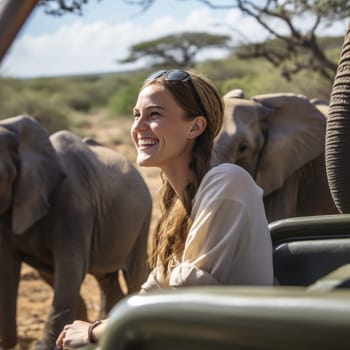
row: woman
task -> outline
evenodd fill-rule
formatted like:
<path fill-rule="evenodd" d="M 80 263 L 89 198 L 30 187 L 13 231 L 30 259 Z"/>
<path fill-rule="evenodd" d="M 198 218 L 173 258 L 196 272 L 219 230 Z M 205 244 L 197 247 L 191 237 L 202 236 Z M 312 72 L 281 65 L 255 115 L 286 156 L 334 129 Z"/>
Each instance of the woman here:
<path fill-rule="evenodd" d="M 137 150 L 137 162 L 139 166 L 160 167 L 164 184 L 161 200 L 162 213 L 155 231 L 150 262 L 153 270 L 139 292 L 144 293 L 161 288 L 195 285 L 273 285 L 272 246 L 262 199 L 262 191 L 245 170 L 233 164 L 223 164 L 210 168 L 210 157 L 214 139 L 220 130 L 223 122 L 224 105 L 221 96 L 213 85 L 205 78 L 195 73 L 179 70 L 158 71 L 146 79 L 139 94 L 134 111 L 134 122 L 131 129 L 131 134 Z M 107 325 L 107 319 L 91 324 L 80 320 L 65 326 L 57 340 L 57 346 L 74 348 L 97 342 Z"/>

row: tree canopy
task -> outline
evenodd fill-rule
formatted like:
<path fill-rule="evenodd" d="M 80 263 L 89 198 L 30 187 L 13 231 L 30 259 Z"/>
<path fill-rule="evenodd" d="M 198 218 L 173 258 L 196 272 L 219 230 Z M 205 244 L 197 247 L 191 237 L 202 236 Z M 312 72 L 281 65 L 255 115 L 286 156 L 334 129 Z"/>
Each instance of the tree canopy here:
<path fill-rule="evenodd" d="M 39 0 L 39 6 L 43 6 L 46 13 L 51 15 L 60 16 L 68 12 L 73 13 L 80 15 L 82 15 L 84 5 L 88 4 L 90 0 Z M 97 0 L 100 1 L 102 0 Z"/>
<path fill-rule="evenodd" d="M 332 22 L 349 18 L 350 12 L 350 2 L 346 0 L 233 0 L 224 4 L 219 0 L 196 0 L 214 10 L 219 9 L 239 9 L 243 15 L 253 18 L 269 34 L 265 42 L 254 42 L 254 38 L 250 38 L 245 43 L 236 53 L 241 58 L 247 59 L 261 57 L 265 58 L 275 66 L 280 68 L 283 76 L 288 80 L 295 74 L 303 70 L 309 70 L 316 71 L 328 79 L 332 81 L 338 64 L 326 56 L 325 51 L 319 41 L 317 33 L 319 29 L 329 26 Z M 125 0 L 127 3 L 140 6 L 145 11 L 158 0 Z"/>
<path fill-rule="evenodd" d="M 230 37 L 225 35 L 220 35 L 197 32 L 184 32 L 184 33 L 168 35 L 157 39 L 143 42 L 131 46 L 129 56 L 124 59 L 117 61 L 121 63 L 128 63 L 135 62 L 141 59 L 146 59 L 150 61 L 149 64 L 152 67 L 162 66 L 173 67 L 188 68 L 193 66 L 197 58 L 200 51 L 211 48 L 227 48 Z"/>

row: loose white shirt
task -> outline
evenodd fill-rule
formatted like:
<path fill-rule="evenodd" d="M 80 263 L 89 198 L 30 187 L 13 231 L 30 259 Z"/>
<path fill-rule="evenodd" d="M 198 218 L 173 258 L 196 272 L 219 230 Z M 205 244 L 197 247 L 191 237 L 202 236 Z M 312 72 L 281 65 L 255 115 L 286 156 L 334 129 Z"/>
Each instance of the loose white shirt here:
<path fill-rule="evenodd" d="M 209 285 L 273 285 L 272 245 L 263 203 L 263 191 L 256 184 L 248 172 L 234 164 L 225 163 L 214 167 L 204 176 L 193 200 L 191 214 L 192 224 L 185 242 L 184 249 L 180 262 L 170 270 L 169 275 L 165 278 L 160 264 L 155 267 L 142 287 L 146 291 L 162 288 L 171 287 Z"/>

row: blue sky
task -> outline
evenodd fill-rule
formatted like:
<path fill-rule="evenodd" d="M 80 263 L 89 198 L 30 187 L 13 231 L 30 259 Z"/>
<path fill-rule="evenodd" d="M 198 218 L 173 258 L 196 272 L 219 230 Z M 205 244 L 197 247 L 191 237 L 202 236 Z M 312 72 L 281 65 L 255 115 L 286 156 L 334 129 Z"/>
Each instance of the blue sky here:
<path fill-rule="evenodd" d="M 85 8 L 83 17 L 69 14 L 62 17 L 54 17 L 45 15 L 42 8 L 37 8 L 31 16 L 0 66 L 0 75 L 18 77 L 31 77 L 94 73 L 117 71 L 137 68 L 147 63 L 142 61 L 136 65 L 120 65 L 115 61 L 127 56 L 129 47 L 136 43 L 157 38 L 172 33 L 187 31 L 208 31 L 214 33 L 231 35 L 233 43 L 242 39 L 239 33 L 255 39 L 262 39 L 267 35 L 253 20 L 242 17 L 241 13 L 234 10 L 211 10 L 206 6 L 194 0 L 157 0 L 147 12 L 140 13 L 140 7 L 128 5 L 122 0 L 91 0 Z M 333 27 L 328 29 L 328 33 L 343 35 L 347 26 L 342 23 L 336 23 Z M 221 57 L 225 52 L 218 50 L 207 51 L 201 58 L 212 57 Z M 222 3 L 229 3 L 229 0 L 222 0 Z"/>

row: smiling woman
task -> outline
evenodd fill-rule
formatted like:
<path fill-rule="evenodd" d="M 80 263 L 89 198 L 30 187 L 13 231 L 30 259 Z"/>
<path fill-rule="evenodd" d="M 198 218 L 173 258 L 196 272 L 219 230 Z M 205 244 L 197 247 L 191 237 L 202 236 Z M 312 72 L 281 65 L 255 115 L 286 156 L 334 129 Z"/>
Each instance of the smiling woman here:
<path fill-rule="evenodd" d="M 141 87 L 134 109 L 134 120 L 131 131 L 137 153 L 137 164 L 143 167 L 155 167 L 160 169 L 162 173 L 163 185 L 161 193 L 161 214 L 151 238 L 152 242 L 149 261 L 152 271 L 140 289 L 141 294 L 161 289 L 178 288 L 186 286 L 231 285 L 272 285 L 273 279 L 271 238 L 269 232 L 262 199 L 262 191 L 245 170 L 234 164 L 221 164 L 214 167 L 210 167 L 210 156 L 214 140 L 223 123 L 224 105 L 218 89 L 205 77 L 193 71 L 163 70 L 150 75 Z M 98 341 L 108 325 L 108 320 L 97 323 L 90 323 L 77 320 L 63 328 L 56 343 L 59 348 L 77 348 Z"/>

